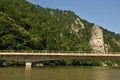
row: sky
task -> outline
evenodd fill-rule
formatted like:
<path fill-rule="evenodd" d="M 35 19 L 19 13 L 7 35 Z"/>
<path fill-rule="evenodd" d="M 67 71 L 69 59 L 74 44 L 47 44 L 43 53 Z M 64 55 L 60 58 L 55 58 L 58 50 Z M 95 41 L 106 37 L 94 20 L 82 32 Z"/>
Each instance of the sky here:
<path fill-rule="evenodd" d="M 86 20 L 90 22 L 100 26 L 104 28 L 114 32 L 120 34 L 120 0 L 28 0 L 28 1 L 41 6 L 46 8 L 48 8 L 46 7 L 55 9 L 57 8 L 61 10 L 70 10 L 74 12 L 81 18 Z"/>

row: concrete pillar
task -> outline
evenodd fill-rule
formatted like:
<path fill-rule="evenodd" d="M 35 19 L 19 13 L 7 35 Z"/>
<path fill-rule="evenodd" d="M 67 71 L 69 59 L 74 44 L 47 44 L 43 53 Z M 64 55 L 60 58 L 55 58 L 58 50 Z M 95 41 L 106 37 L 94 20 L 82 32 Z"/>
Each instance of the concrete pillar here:
<path fill-rule="evenodd" d="M 26 70 L 31 70 L 32 64 L 32 62 L 26 62 L 26 63 L 25 67 L 26 65 Z"/>

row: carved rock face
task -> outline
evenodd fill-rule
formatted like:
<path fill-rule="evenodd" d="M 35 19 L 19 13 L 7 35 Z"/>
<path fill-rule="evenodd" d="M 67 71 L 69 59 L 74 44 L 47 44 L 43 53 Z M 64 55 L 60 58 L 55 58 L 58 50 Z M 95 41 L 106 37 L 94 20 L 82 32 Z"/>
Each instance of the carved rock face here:
<path fill-rule="evenodd" d="M 95 25 L 94 27 L 93 25 L 92 31 L 92 35 L 90 41 L 90 43 L 94 51 L 97 52 L 104 53 L 105 52 L 104 48 L 104 44 L 103 33 L 101 28 Z"/>

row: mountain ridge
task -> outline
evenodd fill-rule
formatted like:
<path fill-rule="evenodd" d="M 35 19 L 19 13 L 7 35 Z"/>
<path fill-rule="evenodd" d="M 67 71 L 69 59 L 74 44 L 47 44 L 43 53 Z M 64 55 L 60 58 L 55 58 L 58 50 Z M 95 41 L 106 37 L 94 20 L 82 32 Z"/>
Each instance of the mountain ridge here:
<path fill-rule="evenodd" d="M 57 9 L 44 8 L 40 6 L 36 5 L 34 5 L 31 3 L 25 0 L 6 0 L 1 0 L 0 3 L 0 46 L 0 50 L 43 50 L 52 51 L 50 50 L 57 51 L 99 51 L 92 48 L 94 47 L 90 44 L 90 40 L 92 36 L 92 30 L 93 26 L 96 26 L 94 24 L 87 21 L 77 16 L 74 12 L 65 10 L 64 11 Z M 102 37 L 103 35 L 104 48 L 105 46 L 104 51 L 105 53 L 107 48 L 107 52 L 116 52 L 120 51 L 120 35 L 113 32 L 111 32 L 101 27 L 100 28 L 103 33 Z"/>

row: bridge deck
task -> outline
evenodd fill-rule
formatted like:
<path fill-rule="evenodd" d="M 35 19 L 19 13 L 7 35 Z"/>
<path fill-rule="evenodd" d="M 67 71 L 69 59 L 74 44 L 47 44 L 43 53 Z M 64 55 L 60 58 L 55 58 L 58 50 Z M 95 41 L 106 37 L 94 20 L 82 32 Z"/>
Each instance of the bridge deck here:
<path fill-rule="evenodd" d="M 120 57 L 120 54 L 102 54 L 88 53 L 14 53 L 4 52 L 6 53 L 2 52 L 4 53 L 0 53 L 0 56 L 7 55 L 16 55 L 17 57 L 17 55 L 21 56 L 19 55 L 24 56 L 30 55 L 28 56 L 49 56 L 47 55 L 52 56 L 102 56 L 100 57 L 104 56 L 103 57 L 107 56 L 105 57 L 109 56 L 107 57 L 111 56 L 109 57 L 115 56 Z"/>

